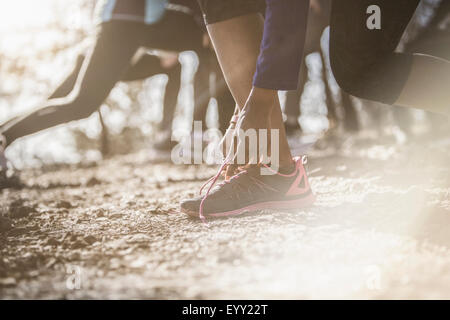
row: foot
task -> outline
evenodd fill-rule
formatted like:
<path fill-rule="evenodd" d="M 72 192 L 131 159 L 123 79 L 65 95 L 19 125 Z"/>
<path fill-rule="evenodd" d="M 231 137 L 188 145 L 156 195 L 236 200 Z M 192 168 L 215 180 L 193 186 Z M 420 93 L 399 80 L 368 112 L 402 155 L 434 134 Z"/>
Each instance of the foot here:
<path fill-rule="evenodd" d="M 226 180 L 212 189 L 207 197 L 198 197 L 194 199 L 186 200 L 181 203 L 181 211 L 189 215 L 199 217 L 220 217 L 237 215 L 247 212 L 270 209 L 296 209 L 312 205 L 315 201 L 315 197 L 312 193 L 304 166 L 302 157 L 294 158 L 295 162 L 295 166 L 288 168 L 280 168 L 279 173 L 272 175 L 260 175 L 260 167 L 256 166 L 252 166 L 248 169 L 242 171 L 228 180 Z"/>

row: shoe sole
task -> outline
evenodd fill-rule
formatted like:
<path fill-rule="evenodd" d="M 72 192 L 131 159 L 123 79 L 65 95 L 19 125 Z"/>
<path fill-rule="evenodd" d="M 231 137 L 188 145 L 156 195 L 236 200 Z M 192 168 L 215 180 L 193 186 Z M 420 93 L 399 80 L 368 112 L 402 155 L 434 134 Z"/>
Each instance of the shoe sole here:
<path fill-rule="evenodd" d="M 253 205 L 248 206 L 238 209 L 230 211 L 217 213 L 211 213 L 205 214 L 205 217 L 226 217 L 235 216 L 243 214 L 247 212 L 251 212 L 263 210 L 273 210 L 294 209 L 298 209 L 307 207 L 312 205 L 315 202 L 316 198 L 311 192 L 307 197 L 299 199 L 287 201 L 274 201 L 258 203 Z M 199 213 L 182 208 L 181 211 L 186 214 L 193 217 L 199 217 Z"/>

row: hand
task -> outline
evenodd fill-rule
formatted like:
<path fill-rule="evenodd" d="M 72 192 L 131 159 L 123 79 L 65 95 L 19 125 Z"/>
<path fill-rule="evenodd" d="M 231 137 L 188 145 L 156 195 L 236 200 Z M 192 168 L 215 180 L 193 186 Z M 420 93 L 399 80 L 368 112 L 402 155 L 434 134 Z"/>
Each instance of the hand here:
<path fill-rule="evenodd" d="M 266 142 L 267 150 L 270 150 L 270 145 L 271 113 L 278 98 L 277 91 L 257 88 L 253 88 L 245 105 L 239 115 L 239 119 L 234 130 L 234 135 L 233 135 L 237 142 L 237 152 L 235 149 L 233 163 L 234 165 L 256 164 L 260 161 L 261 147 L 261 138 L 266 138 Z M 264 137 L 260 136 L 259 131 L 261 129 L 266 129 L 268 136 Z M 253 129 L 253 134 L 257 135 L 252 137 L 252 132 L 248 129 Z"/>
<path fill-rule="evenodd" d="M 235 110 L 229 125 L 224 135 L 219 144 L 219 150 L 221 150 L 224 159 L 231 162 L 230 158 L 232 158 L 234 153 L 236 152 L 237 148 L 236 149 L 237 141 L 235 135 L 235 130 L 239 115 L 240 111 L 239 107 L 236 104 Z M 233 163 L 229 163 L 224 169 L 224 175 L 225 179 L 227 179 L 234 175 L 237 169 L 237 165 Z M 231 152 L 231 148 L 234 150 Z"/>

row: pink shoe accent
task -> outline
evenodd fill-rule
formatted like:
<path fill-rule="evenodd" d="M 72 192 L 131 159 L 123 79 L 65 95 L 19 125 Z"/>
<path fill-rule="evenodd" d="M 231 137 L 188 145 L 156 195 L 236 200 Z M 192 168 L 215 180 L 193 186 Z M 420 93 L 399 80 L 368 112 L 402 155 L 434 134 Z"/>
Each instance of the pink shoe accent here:
<path fill-rule="evenodd" d="M 303 165 L 303 161 L 300 159 L 296 161 L 296 172 L 298 172 L 298 176 L 297 177 L 289 189 L 286 194 L 287 196 L 296 195 L 300 195 L 310 190 L 310 187 L 305 169 Z M 303 187 L 299 187 L 303 180 L 304 184 L 304 186 Z"/>
<path fill-rule="evenodd" d="M 305 198 L 293 200 L 264 202 L 227 212 L 208 214 L 206 215 L 216 217 L 238 215 L 244 212 L 251 211 L 255 211 L 265 209 L 291 209 L 310 205 L 315 202 L 315 197 L 312 193 Z M 292 159 L 296 162 L 296 167 L 291 174 L 282 174 L 278 172 L 273 172 L 276 174 L 285 177 L 292 177 L 299 173 L 298 176 L 286 194 L 287 196 L 292 195 L 300 195 L 306 193 L 310 188 L 305 169 L 303 164 L 305 163 L 306 157 L 296 157 Z M 221 166 L 217 174 L 208 180 L 201 188 L 200 193 L 209 182 L 210 184 L 205 195 L 201 201 L 198 214 L 197 212 L 183 211 L 188 214 L 198 216 L 206 224 L 206 218 L 203 212 L 204 204 L 212 188 L 219 178 L 221 173 L 229 162 L 227 157 Z M 298 188 L 303 179 L 305 186 L 302 188 Z M 273 171 L 271 168 L 264 164 L 263 165 L 267 168 Z M 231 178 L 231 179 L 236 178 L 237 175 Z"/>
<path fill-rule="evenodd" d="M 296 157 L 292 159 L 296 162 L 295 170 L 290 174 L 283 174 L 276 172 L 266 165 L 263 166 L 272 171 L 276 174 L 285 177 L 292 177 L 298 174 L 296 179 L 291 186 L 286 194 L 287 196 L 294 195 L 300 195 L 308 191 L 310 187 L 305 170 L 304 165 L 306 158 L 302 157 Z M 304 187 L 300 188 L 298 187 L 304 178 Z"/>

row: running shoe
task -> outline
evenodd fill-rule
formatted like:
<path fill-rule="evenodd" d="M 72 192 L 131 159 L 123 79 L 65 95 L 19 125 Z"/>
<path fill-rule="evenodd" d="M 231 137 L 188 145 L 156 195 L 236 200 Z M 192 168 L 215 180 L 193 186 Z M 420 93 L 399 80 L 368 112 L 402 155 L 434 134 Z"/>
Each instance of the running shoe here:
<path fill-rule="evenodd" d="M 285 168 L 280 168 L 279 172 L 272 175 L 261 175 L 261 167 L 257 166 L 252 166 L 247 169 L 242 170 L 237 174 L 214 187 L 205 195 L 192 199 L 181 202 L 181 211 L 191 216 L 195 216 L 203 219 L 206 217 L 221 217 L 239 215 L 243 213 L 271 209 L 294 209 L 306 207 L 311 205 L 315 202 L 315 197 L 311 190 L 304 165 L 306 157 L 294 158 L 295 163 L 295 167 Z"/>

